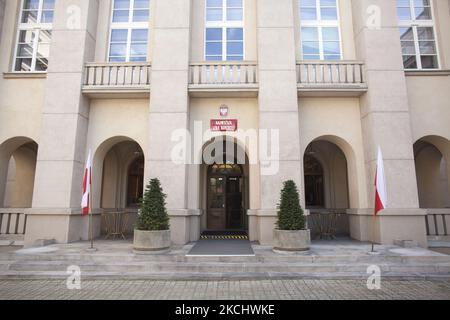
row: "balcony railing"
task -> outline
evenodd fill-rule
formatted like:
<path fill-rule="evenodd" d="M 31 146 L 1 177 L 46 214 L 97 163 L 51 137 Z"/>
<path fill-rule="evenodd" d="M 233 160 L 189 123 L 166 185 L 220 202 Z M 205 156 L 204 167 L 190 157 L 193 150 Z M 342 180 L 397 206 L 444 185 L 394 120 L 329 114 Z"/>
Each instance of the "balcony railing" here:
<path fill-rule="evenodd" d="M 150 87 L 150 83 L 151 65 L 148 63 L 138 63 L 135 62 L 131 63 L 89 63 L 85 65 L 85 70 L 83 86 L 83 92 L 88 94 L 127 93 L 137 93 L 142 92 L 148 94 Z"/>
<path fill-rule="evenodd" d="M 450 236 L 450 209 L 427 209 L 427 214 L 425 217 L 426 228 L 428 236 Z"/>
<path fill-rule="evenodd" d="M 297 63 L 297 79 L 299 95 L 314 95 L 314 93 L 326 94 L 327 92 L 335 94 L 338 93 L 346 95 L 360 95 L 367 90 L 367 86 L 364 73 L 364 63 L 357 61 L 302 61 Z"/>
<path fill-rule="evenodd" d="M 0 208 L 0 236 L 17 235 L 24 235 L 26 231 L 27 216 L 25 213 L 25 209 L 11 208 Z"/>
<path fill-rule="evenodd" d="M 191 93 L 200 92 L 206 93 L 209 92 L 215 93 L 220 92 L 252 92 L 257 93 L 258 89 L 258 81 L 257 62 L 203 62 L 201 63 L 191 63 L 189 77 L 189 89 Z"/>

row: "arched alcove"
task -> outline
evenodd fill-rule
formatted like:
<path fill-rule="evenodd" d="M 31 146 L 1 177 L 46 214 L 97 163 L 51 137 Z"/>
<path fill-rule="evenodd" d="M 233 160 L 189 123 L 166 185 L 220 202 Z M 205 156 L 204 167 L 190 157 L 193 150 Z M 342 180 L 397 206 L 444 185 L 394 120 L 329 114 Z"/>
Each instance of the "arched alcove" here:
<path fill-rule="evenodd" d="M 0 207 L 7 208 L 30 208 L 32 204 L 34 184 L 38 147 L 37 143 L 32 139 L 24 137 L 15 137 L 3 142 L 0 146 Z"/>

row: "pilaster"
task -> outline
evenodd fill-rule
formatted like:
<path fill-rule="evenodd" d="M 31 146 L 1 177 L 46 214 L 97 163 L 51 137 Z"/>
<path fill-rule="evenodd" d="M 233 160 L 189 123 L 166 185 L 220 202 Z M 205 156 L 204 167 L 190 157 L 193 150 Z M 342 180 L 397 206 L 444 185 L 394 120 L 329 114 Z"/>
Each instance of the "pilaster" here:
<path fill-rule="evenodd" d="M 175 130 L 188 128 L 188 115 L 189 109 L 188 84 L 191 13 L 192 4 L 190 0 L 155 0 L 154 9 L 153 50 L 151 84 L 152 85 L 149 110 L 149 148 L 147 153 L 146 180 L 156 177 L 160 179 L 164 191 L 167 195 L 167 205 L 170 217 L 172 241 L 178 244 L 183 244 L 192 240 L 194 236 L 190 234 L 191 219 L 199 222 L 198 216 L 187 209 L 187 165 L 173 163 L 171 156 L 172 148 L 177 143 L 171 141 L 172 134 Z"/>
<path fill-rule="evenodd" d="M 290 179 L 294 180 L 301 189 L 301 177 L 303 173 L 300 145 L 299 118 L 296 81 L 296 75 L 294 5 L 293 0 L 258 0 L 257 5 L 257 24 L 259 88 L 259 130 L 267 130 L 267 136 L 270 137 L 270 130 L 279 130 L 279 154 L 277 158 L 279 166 L 279 170 L 273 174 L 267 174 L 265 168 L 264 157 L 260 154 L 261 166 L 261 199 L 260 210 L 251 213 L 250 222 L 256 222 L 259 226 L 251 229 L 260 234 L 250 236 L 257 237 L 262 244 L 271 243 L 273 230 L 276 219 L 276 209 L 283 181 Z M 260 148 L 267 143 L 278 143 L 278 141 L 262 141 L 260 135 Z"/>
<path fill-rule="evenodd" d="M 98 0 L 89 1 L 81 0 L 57 0 L 55 4 L 55 8 L 52 35 L 50 64 L 47 73 L 46 93 L 41 120 L 41 134 L 37 161 L 33 203 L 33 208 L 30 212 L 27 228 L 26 244 L 31 244 L 37 239 L 54 239 L 59 242 L 69 242 L 88 238 L 87 218 L 82 218 L 80 206 L 84 165 L 86 153 L 86 137 L 88 125 L 89 109 L 89 100 L 81 94 L 81 89 L 84 63 L 94 57 L 95 38 L 98 9 Z"/>
<path fill-rule="evenodd" d="M 415 240 L 426 246 L 425 235 L 424 211 L 418 214 L 419 205 L 414 161 L 413 146 L 406 81 L 403 66 L 396 10 L 396 2 L 389 0 L 359 0 L 352 2 L 357 59 L 365 61 L 366 65 L 366 75 L 369 91 L 361 97 L 360 101 L 367 184 L 370 204 L 374 203 L 374 180 L 377 157 L 377 147 L 381 147 L 383 153 L 388 197 L 388 210 L 380 213 L 376 220 L 376 241 L 391 245 L 394 233 L 401 239 L 409 237 L 403 240 Z M 375 11 L 381 13 L 379 24 L 374 24 L 370 16 Z M 370 6 L 374 6 L 378 10 L 368 10 Z M 398 230 L 409 230 L 409 232 L 402 232 Z"/>

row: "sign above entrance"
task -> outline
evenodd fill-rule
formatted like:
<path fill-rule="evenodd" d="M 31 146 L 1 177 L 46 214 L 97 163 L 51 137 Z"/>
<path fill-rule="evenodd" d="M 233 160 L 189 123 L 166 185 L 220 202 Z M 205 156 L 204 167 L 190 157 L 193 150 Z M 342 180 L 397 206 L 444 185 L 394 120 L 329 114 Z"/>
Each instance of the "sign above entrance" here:
<path fill-rule="evenodd" d="M 237 131 L 238 127 L 238 120 L 236 119 L 230 119 L 224 120 L 212 119 L 210 124 L 211 126 L 211 131 L 215 131 L 215 132 L 219 131 L 223 132 L 230 131 Z"/>

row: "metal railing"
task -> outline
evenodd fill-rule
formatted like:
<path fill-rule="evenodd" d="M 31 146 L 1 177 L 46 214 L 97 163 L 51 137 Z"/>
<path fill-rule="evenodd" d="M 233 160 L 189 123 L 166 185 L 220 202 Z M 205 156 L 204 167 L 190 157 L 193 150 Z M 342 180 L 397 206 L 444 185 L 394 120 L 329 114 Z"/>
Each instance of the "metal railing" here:
<path fill-rule="evenodd" d="M 10 209 L 0 209 L 0 235 L 24 235 L 26 231 L 27 217 L 25 213 L 25 209 L 20 209 L 12 208 Z"/>
<path fill-rule="evenodd" d="M 450 209 L 428 209 L 425 218 L 427 236 L 449 236 L 450 222 Z"/>
<path fill-rule="evenodd" d="M 347 209 L 323 208 L 308 208 L 309 214 L 307 220 L 309 229 L 310 228 L 312 236 L 319 239 L 336 239 L 337 236 L 350 236 L 348 216 L 346 210 Z"/>
<path fill-rule="evenodd" d="M 364 69 L 364 63 L 357 61 L 302 61 L 297 63 L 297 84 L 302 85 L 332 86 L 335 85 L 360 85 L 365 84 Z"/>
<path fill-rule="evenodd" d="M 203 62 L 201 63 L 190 63 L 189 85 L 254 85 L 258 84 L 257 63 L 255 62 Z"/>
<path fill-rule="evenodd" d="M 131 63 L 87 63 L 85 66 L 85 72 L 83 85 L 90 87 L 146 87 L 150 85 L 150 81 L 151 65 L 148 63 L 138 63 L 135 62 Z"/>

